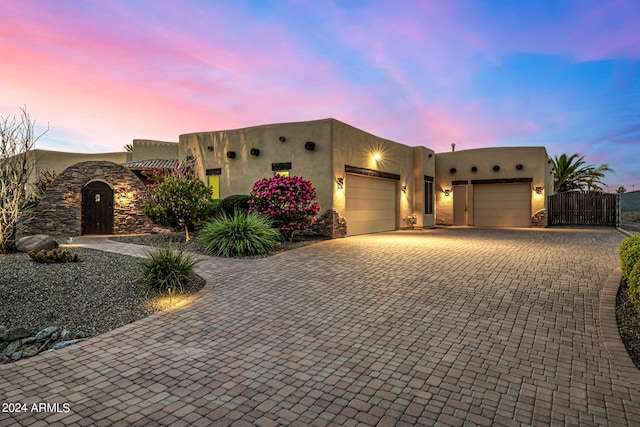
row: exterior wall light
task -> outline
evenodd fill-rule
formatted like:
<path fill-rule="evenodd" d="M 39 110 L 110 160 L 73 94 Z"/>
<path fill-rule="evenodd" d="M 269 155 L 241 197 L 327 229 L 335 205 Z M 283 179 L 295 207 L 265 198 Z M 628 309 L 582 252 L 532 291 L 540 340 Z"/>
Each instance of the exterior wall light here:
<path fill-rule="evenodd" d="M 450 197 L 451 191 L 450 189 L 444 189 L 444 196 L 446 197 Z"/>
<path fill-rule="evenodd" d="M 498 171 L 500 170 L 500 166 L 496 165 L 494 167 L 493 165 L 493 170 L 497 172 Z"/>
<path fill-rule="evenodd" d="M 207 150 L 209 151 L 213 151 L 214 147 L 212 146 L 207 146 Z"/>
<path fill-rule="evenodd" d="M 476 172 L 478 171 L 478 168 L 475 166 L 474 165 L 471 169 L 471 171 L 475 173 Z"/>
<path fill-rule="evenodd" d="M 344 189 L 344 178 L 342 177 L 338 177 L 336 180 L 337 185 L 337 189 L 342 190 Z"/>
<path fill-rule="evenodd" d="M 234 151 L 227 151 L 226 156 L 227 158 L 232 159 L 236 157 L 236 152 Z"/>
<path fill-rule="evenodd" d="M 307 141 L 305 144 L 304 148 L 309 151 L 313 151 L 315 148 L 315 143 L 311 141 Z"/>
<path fill-rule="evenodd" d="M 543 189 L 544 188 L 540 186 L 536 186 L 535 188 L 534 186 L 534 190 L 536 194 L 537 195 L 542 195 Z"/>
<path fill-rule="evenodd" d="M 403 185 L 402 187 L 402 191 L 406 196 L 407 192 L 407 185 Z"/>
<path fill-rule="evenodd" d="M 285 142 L 286 140 L 287 139 L 283 136 L 280 136 L 279 139 L 280 142 Z"/>
<path fill-rule="evenodd" d="M 517 170 L 521 170 L 523 169 L 523 165 L 521 164 L 517 164 L 516 167 Z"/>
<path fill-rule="evenodd" d="M 457 169 L 455 168 L 451 168 L 450 171 L 451 174 L 455 174 L 457 171 Z"/>
<path fill-rule="evenodd" d="M 255 156 L 259 156 L 260 154 L 260 150 L 256 148 L 251 148 L 250 153 L 251 155 Z"/>
<path fill-rule="evenodd" d="M 379 161 L 381 158 L 381 154 L 378 152 L 374 152 L 373 154 L 373 158 L 375 161 Z"/>

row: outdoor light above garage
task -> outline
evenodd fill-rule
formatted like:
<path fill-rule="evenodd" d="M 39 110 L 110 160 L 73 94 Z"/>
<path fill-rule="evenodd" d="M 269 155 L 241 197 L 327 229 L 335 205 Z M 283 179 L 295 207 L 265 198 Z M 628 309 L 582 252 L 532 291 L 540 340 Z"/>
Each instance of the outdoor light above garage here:
<path fill-rule="evenodd" d="M 451 192 L 451 190 L 449 189 L 445 189 L 443 190 L 444 194 L 445 197 L 449 197 Z"/>

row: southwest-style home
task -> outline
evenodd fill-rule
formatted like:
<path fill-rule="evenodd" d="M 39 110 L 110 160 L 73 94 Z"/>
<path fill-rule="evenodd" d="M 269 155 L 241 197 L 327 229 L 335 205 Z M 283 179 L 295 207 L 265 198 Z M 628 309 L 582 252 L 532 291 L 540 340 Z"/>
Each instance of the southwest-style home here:
<path fill-rule="evenodd" d="M 199 178 L 213 189 L 214 197 L 222 198 L 235 194 L 249 194 L 254 182 L 277 173 L 292 176 L 301 176 L 311 181 L 316 188 L 321 211 L 318 217 L 318 231 L 331 237 L 386 231 L 413 227 L 428 228 L 438 225 L 467 225 L 493 227 L 530 227 L 545 209 L 546 196 L 553 187 L 550 161 L 544 147 L 518 147 L 474 149 L 439 153 L 422 146 L 412 147 L 375 136 L 334 119 L 265 125 L 233 130 L 202 132 L 179 135 L 179 143 L 142 140 L 133 140 L 133 152 L 83 155 L 74 154 L 74 160 L 110 160 L 140 176 L 140 171 L 160 165 L 166 167 L 176 161 L 192 160 Z M 36 150 L 35 162 L 38 169 L 53 168 L 65 158 L 63 154 Z M 92 175 L 86 182 L 108 181 Z M 80 233 L 83 229 L 81 218 L 76 228 Z M 79 199 L 77 206 L 82 211 L 82 203 Z M 78 187 L 78 199 L 82 189 Z"/>

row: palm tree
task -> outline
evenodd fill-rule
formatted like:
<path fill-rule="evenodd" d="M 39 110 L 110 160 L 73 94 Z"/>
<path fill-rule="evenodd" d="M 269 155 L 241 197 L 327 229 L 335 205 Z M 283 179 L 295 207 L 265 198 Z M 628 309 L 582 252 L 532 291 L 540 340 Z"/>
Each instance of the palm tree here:
<path fill-rule="evenodd" d="M 555 156 L 552 160 L 554 169 L 554 192 L 564 192 L 574 190 L 601 190 L 599 184 L 601 184 L 606 172 L 615 172 L 606 163 L 599 166 L 590 165 L 585 162 L 584 157 L 577 154 L 569 156 L 563 154 L 559 156 Z"/>

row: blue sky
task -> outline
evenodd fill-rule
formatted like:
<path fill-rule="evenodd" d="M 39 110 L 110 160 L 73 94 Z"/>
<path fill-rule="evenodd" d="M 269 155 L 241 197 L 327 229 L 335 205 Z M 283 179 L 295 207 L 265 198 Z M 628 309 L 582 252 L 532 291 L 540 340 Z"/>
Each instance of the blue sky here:
<path fill-rule="evenodd" d="M 178 134 L 332 117 L 379 136 L 409 145 L 424 145 L 439 151 L 480 147 L 544 145 L 551 155 L 580 153 L 592 164 L 608 163 L 617 172 L 604 179 L 612 191 L 620 185 L 640 191 L 640 30 L 640 0 L 510 1 L 377 1 L 202 1 L 154 1 L 4 0 L 0 6 L 0 51 L 6 59 L 0 71 L 0 115 L 16 114 L 24 104 L 39 124 L 49 123 L 50 131 L 38 142 L 38 148 L 85 152 L 119 151 L 135 138 L 177 141 Z"/>

